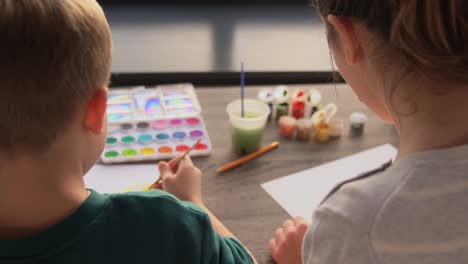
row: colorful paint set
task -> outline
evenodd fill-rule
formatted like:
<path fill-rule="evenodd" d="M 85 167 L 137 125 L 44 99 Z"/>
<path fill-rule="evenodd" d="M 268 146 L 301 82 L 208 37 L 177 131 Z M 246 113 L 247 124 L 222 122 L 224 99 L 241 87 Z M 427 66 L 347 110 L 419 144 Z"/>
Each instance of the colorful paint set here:
<path fill-rule="evenodd" d="M 322 97 L 321 93 L 317 90 L 313 89 L 307 91 L 303 89 L 298 89 L 291 92 L 287 86 L 281 85 L 274 89 L 266 88 L 259 91 L 258 99 L 269 106 L 272 114 L 277 121 L 283 116 L 292 116 L 297 119 L 306 118 L 311 117 L 314 113 L 320 109 L 320 104 Z"/>
<path fill-rule="evenodd" d="M 102 163 L 118 163 L 140 161 L 168 159 L 181 155 L 200 139 L 202 140 L 191 153 L 191 156 L 205 156 L 211 154 L 212 146 L 204 122 L 201 116 L 201 109 L 192 84 L 178 84 L 176 85 L 166 85 L 146 88 L 140 87 L 129 89 L 117 89 L 110 92 L 108 99 L 108 135 L 106 147 L 101 157 Z"/>
<path fill-rule="evenodd" d="M 322 98 L 320 91 L 313 89 L 308 90 L 300 89 L 290 90 L 287 86 L 281 85 L 274 89 L 266 88 L 259 91 L 258 99 L 268 105 L 272 112 L 275 120 L 277 120 L 279 127 L 279 134 L 285 138 L 295 138 L 302 141 L 308 141 L 312 135 L 316 141 L 323 142 L 327 142 L 331 139 L 340 137 L 344 131 L 344 120 L 339 118 L 334 117 L 338 110 L 337 105 L 332 103 L 323 107 L 320 105 Z M 359 135 L 363 133 L 364 127 L 368 117 L 362 113 L 353 113 L 350 117 L 351 132 L 355 135 Z"/>

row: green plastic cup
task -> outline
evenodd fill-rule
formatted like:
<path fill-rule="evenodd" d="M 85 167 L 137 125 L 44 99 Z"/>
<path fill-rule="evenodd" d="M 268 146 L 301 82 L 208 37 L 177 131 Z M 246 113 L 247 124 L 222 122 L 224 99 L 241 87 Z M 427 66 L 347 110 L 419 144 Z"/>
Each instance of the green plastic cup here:
<path fill-rule="evenodd" d="M 260 101 L 252 99 L 244 99 L 244 117 L 241 116 L 241 100 L 239 99 L 228 104 L 227 109 L 231 125 L 232 145 L 233 151 L 238 155 L 244 155 L 252 153 L 260 149 L 263 142 L 263 136 L 267 120 L 270 113 L 271 112 L 268 106 L 264 103 Z"/>

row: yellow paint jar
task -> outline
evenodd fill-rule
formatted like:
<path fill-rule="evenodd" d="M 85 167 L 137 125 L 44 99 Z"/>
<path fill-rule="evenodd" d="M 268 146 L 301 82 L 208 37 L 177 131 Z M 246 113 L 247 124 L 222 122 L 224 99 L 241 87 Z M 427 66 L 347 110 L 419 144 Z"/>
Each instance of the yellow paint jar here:
<path fill-rule="evenodd" d="M 328 124 L 324 122 L 320 122 L 316 127 L 316 130 L 315 139 L 320 142 L 324 143 L 329 141 L 330 139 L 330 129 Z"/>

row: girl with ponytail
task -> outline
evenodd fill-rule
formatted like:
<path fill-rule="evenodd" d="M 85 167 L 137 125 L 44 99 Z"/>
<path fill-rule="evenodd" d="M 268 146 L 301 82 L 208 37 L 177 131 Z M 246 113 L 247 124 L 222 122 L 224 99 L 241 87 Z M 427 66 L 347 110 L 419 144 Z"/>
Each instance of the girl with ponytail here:
<path fill-rule="evenodd" d="M 377 173 L 364 175 L 342 185 L 324 201 L 314 214 L 311 225 L 299 218 L 286 221 L 270 241 L 270 250 L 277 263 L 332 264 L 366 264 L 375 263 L 398 264 L 423 263 L 427 264 L 452 263 L 465 263 L 468 258 L 468 213 L 465 209 L 468 203 L 468 0 L 315 0 L 312 4 L 317 9 L 325 24 L 331 52 L 342 76 L 366 105 L 385 121 L 394 125 L 400 136 L 397 158 L 391 166 L 385 166 Z"/>

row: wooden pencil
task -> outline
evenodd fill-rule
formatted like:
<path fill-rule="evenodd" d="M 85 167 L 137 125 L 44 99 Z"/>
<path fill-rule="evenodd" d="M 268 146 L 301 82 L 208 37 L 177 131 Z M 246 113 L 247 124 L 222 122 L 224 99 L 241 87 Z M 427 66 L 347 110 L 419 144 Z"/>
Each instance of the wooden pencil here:
<path fill-rule="evenodd" d="M 217 169 L 217 173 L 223 173 L 234 168 L 239 166 L 264 154 L 278 147 L 281 144 L 277 141 L 276 141 L 272 143 L 255 152 L 245 156 L 239 159 L 229 163 Z"/>

